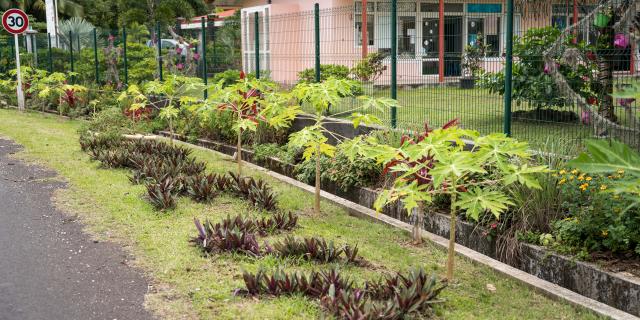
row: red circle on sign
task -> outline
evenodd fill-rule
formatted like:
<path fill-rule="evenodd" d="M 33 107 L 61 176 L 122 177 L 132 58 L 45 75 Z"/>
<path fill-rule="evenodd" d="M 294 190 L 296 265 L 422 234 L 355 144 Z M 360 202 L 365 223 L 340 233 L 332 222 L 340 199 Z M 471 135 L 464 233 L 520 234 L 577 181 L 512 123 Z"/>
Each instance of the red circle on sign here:
<path fill-rule="evenodd" d="M 23 33 L 28 29 L 29 23 L 28 17 L 24 11 L 17 9 L 10 9 L 5 11 L 2 17 L 2 25 L 6 31 L 12 34 L 19 34 Z"/>

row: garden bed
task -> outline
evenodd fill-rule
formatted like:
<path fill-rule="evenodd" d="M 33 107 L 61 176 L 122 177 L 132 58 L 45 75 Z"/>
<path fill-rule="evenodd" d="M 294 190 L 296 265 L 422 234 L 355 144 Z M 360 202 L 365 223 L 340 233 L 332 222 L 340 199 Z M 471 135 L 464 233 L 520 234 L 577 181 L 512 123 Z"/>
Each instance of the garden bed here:
<path fill-rule="evenodd" d="M 488 232 L 481 227 L 464 221 L 458 221 L 456 234 L 456 238 L 458 243 L 490 257 L 500 260 L 542 279 L 558 285 L 631 314 L 640 316 L 640 278 L 627 273 L 609 272 L 592 263 L 577 261 L 570 257 L 557 254 L 541 247 L 525 243 L 518 243 L 521 254 L 513 261 L 506 261 L 498 255 L 495 239 L 490 239 L 482 234 Z M 373 203 L 378 196 L 378 192 L 369 188 L 355 187 L 349 192 L 342 191 L 335 185 L 323 182 L 322 189 L 328 192 L 369 208 L 373 208 Z M 243 149 L 243 159 L 257 164 L 276 172 L 294 178 L 294 166 L 271 157 L 264 161 L 255 163 L 252 150 Z M 439 213 L 435 213 L 425 220 L 424 230 L 446 238 L 449 238 L 449 217 Z M 237 147 L 205 139 L 199 139 L 195 142 L 201 146 L 230 155 L 234 155 Z M 405 209 L 400 204 L 385 207 L 382 213 L 393 218 L 406 222 L 410 222 Z M 186 141 L 185 137 L 178 135 L 173 135 L 177 139 Z M 169 132 L 160 132 L 165 136 L 169 136 Z"/>
<path fill-rule="evenodd" d="M 161 318 L 237 319 L 239 314 L 245 319 L 314 319 L 322 316 L 318 303 L 299 295 L 277 297 L 263 296 L 251 298 L 234 295 L 234 290 L 242 287 L 242 271 L 254 272 L 262 268 L 271 271 L 280 268 L 297 271 L 321 270 L 335 266 L 358 282 L 402 270 L 421 267 L 438 275 L 442 274 L 447 252 L 427 243 L 421 246 L 411 245 L 409 237 L 401 230 L 352 217 L 335 205 L 324 203 L 321 217 L 310 214 L 311 195 L 292 186 L 279 182 L 258 170 L 246 169 L 246 174 L 267 180 L 278 194 L 283 209 L 300 213 L 300 227 L 292 232 L 297 236 L 321 236 L 339 243 L 357 243 L 361 254 L 374 267 L 362 267 L 337 264 L 318 264 L 270 257 L 256 259 L 236 254 L 216 254 L 210 257 L 188 244 L 188 240 L 197 234 L 193 221 L 194 217 L 216 221 L 238 213 L 252 214 L 245 201 L 226 196 L 217 197 L 213 203 L 205 205 L 180 197 L 175 211 L 158 212 L 144 199 L 145 187 L 132 185 L 128 178 L 130 172 L 103 168 L 79 149 L 77 131 L 82 122 L 45 115 L 0 110 L 0 134 L 11 138 L 25 147 L 25 152 L 15 156 L 35 161 L 56 170 L 69 184 L 69 188 L 56 193 L 57 203 L 86 224 L 88 232 L 101 241 L 116 241 L 127 247 L 136 258 L 133 262 L 147 273 L 154 286 L 146 298 L 147 305 Z M 523 284 L 485 267 L 459 258 L 455 283 L 441 293 L 446 302 L 434 307 L 436 319 L 596 319 L 600 317 L 584 309 L 548 298 Z M 193 154 L 198 160 L 207 162 L 209 172 L 223 173 L 236 168 L 226 156 L 194 148 Z"/>

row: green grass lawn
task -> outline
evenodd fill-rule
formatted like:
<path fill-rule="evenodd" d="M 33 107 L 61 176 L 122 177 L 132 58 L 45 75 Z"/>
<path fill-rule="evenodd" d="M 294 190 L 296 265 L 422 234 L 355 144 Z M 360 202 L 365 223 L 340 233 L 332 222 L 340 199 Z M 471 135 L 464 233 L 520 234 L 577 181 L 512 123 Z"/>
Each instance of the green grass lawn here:
<path fill-rule="evenodd" d="M 456 118 L 460 119 L 462 127 L 476 130 L 483 134 L 498 132 L 503 132 L 504 114 L 504 100 L 502 96 L 495 94 L 490 94 L 487 90 L 481 89 L 462 90 L 456 87 L 433 87 L 429 88 L 399 88 L 398 93 L 398 102 L 400 106 L 397 110 L 397 127 L 403 129 L 423 129 L 426 122 L 432 127 L 436 127 Z M 530 142 L 533 147 L 538 147 L 544 145 L 548 139 L 556 141 L 561 140 L 578 143 L 591 135 L 591 127 L 578 123 L 562 123 L 547 121 L 522 121 L 514 119 L 512 123 L 512 135 L 517 139 Z M 353 99 L 345 99 L 344 105 L 333 107 L 332 112 L 336 113 L 353 108 Z M 382 97 L 390 97 L 389 89 L 382 90 L 376 89 L 372 91 L 368 90 L 366 94 Z M 391 124 L 390 112 L 377 113 L 387 126 Z M 514 112 L 520 110 L 530 110 L 524 105 L 517 106 L 514 101 L 512 108 Z M 560 109 L 561 110 L 573 110 L 574 108 Z"/>
<path fill-rule="evenodd" d="M 165 318 L 241 319 L 305 319 L 318 318 L 322 315 L 317 303 L 300 296 L 275 298 L 263 297 L 255 299 L 234 296 L 232 290 L 243 287 L 242 270 L 254 271 L 261 267 L 272 270 L 278 267 L 301 270 L 329 267 L 270 257 L 251 259 L 240 255 L 226 254 L 206 257 L 197 249 L 189 245 L 188 241 L 196 232 L 192 221 L 194 217 L 219 220 L 226 216 L 241 213 L 256 215 L 244 201 L 222 195 L 209 205 L 198 204 L 182 197 L 175 212 L 157 213 L 143 198 L 145 187 L 131 185 L 124 170 L 103 169 L 79 149 L 77 131 L 81 123 L 50 116 L 0 109 L 0 135 L 10 138 L 25 146 L 25 151 L 16 156 L 55 169 L 69 184 L 68 189 L 57 191 L 56 202 L 71 213 L 78 214 L 90 233 L 99 239 L 117 241 L 136 255 L 136 264 L 148 274 L 155 289 L 148 297 L 148 306 Z M 376 278 L 385 273 L 421 266 L 441 276 L 445 273 L 446 252 L 430 244 L 412 246 L 408 235 L 391 227 L 351 217 L 344 210 L 325 202 L 322 216 L 311 215 L 312 195 L 272 179 L 264 174 L 247 169 L 246 173 L 263 178 L 271 183 L 279 195 L 281 207 L 301 213 L 301 227 L 293 232 L 297 235 L 319 235 L 339 242 L 357 243 L 363 256 L 375 266 L 370 268 L 338 265 L 340 269 L 351 274 L 357 280 Z M 548 298 L 515 281 L 504 277 L 485 267 L 477 266 L 459 257 L 456 272 L 457 281 L 444 291 L 445 304 L 436 306 L 437 317 L 445 319 L 597 319 L 591 313 Z M 209 171 L 224 172 L 235 168 L 229 157 L 199 149 L 194 154 L 198 159 L 207 161 Z M 494 293 L 486 289 L 487 284 L 493 284 L 497 289 Z"/>

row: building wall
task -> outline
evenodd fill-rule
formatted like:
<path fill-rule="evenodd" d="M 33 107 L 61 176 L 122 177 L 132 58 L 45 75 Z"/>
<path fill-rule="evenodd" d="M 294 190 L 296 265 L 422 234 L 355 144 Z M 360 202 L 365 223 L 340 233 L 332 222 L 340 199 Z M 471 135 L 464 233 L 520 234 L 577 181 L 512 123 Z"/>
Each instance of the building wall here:
<path fill-rule="evenodd" d="M 313 10 L 316 0 L 273 0 L 269 7 L 269 31 L 262 35 L 262 40 L 268 36 L 268 46 L 260 50 L 264 55 L 261 69 L 269 68 L 271 79 L 282 83 L 293 84 L 298 81 L 298 72 L 314 66 L 314 27 Z M 356 42 L 354 0 L 327 0 L 319 1 L 321 10 L 320 26 L 321 34 L 321 64 L 341 64 L 351 68 L 361 59 L 362 49 Z M 398 63 L 398 85 L 437 82 L 437 75 L 423 75 L 423 58 L 399 58 Z M 526 29 L 551 25 L 552 8 L 531 15 L 531 10 L 540 10 L 532 6 L 527 6 L 516 14 L 515 33 L 522 34 Z M 502 69 L 504 59 L 500 57 L 485 58 L 483 64 L 484 70 L 496 72 Z M 504 15 L 501 15 L 500 40 L 500 50 L 504 52 Z M 379 85 L 389 84 L 390 65 L 378 81 Z M 263 5 L 267 1 L 247 0 L 244 6 Z M 445 3 L 488 3 L 493 1 L 462 1 L 458 0 Z M 243 50 L 251 53 L 253 44 L 243 42 Z M 251 71 L 252 61 L 245 61 L 245 70 Z M 416 21 L 415 32 L 422 26 L 422 21 Z M 415 46 L 421 46 L 422 40 L 416 36 Z M 377 44 L 369 47 L 369 52 L 377 51 Z M 503 12 L 506 11 L 506 2 L 502 0 Z M 243 23 L 243 37 L 245 33 L 246 23 Z M 375 30 L 377 38 L 381 30 Z M 382 37 L 389 37 L 390 31 L 386 31 L 387 35 Z M 468 21 L 463 18 L 463 26 Z M 417 1 L 419 10 L 419 4 L 426 1 Z M 242 11 L 251 11 L 251 7 Z M 522 18 L 523 13 L 526 17 Z"/>

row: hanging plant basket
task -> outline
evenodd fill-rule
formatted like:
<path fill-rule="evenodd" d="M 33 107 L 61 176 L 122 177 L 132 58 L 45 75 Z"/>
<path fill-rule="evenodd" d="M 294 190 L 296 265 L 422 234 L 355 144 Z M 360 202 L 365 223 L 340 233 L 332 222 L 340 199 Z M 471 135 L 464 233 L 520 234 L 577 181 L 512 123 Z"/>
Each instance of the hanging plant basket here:
<path fill-rule="evenodd" d="M 611 19 L 611 16 L 603 13 L 597 13 L 595 17 L 594 24 L 597 27 L 602 28 L 606 27 Z"/>

